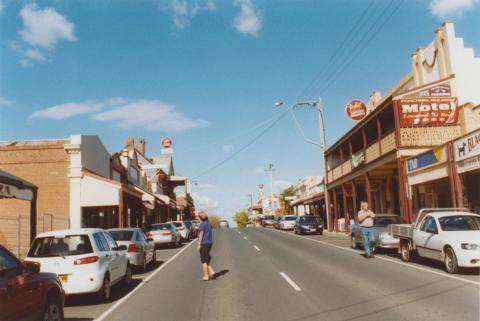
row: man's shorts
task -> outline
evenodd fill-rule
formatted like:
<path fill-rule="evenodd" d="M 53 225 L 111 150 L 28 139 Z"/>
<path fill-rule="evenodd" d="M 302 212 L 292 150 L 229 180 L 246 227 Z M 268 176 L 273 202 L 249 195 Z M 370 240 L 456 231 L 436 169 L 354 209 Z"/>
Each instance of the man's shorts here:
<path fill-rule="evenodd" d="M 201 244 L 200 249 L 200 255 L 201 263 L 205 263 L 209 264 L 211 260 L 210 252 L 212 245 L 213 244 Z"/>

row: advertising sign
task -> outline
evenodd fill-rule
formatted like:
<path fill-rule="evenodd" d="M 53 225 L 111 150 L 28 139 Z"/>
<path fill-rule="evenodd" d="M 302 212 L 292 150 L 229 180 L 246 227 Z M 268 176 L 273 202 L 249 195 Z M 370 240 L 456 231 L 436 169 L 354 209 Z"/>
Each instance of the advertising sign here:
<path fill-rule="evenodd" d="M 476 156 L 480 155 L 480 130 L 479 130 L 469 135 L 459 139 L 454 142 L 454 152 L 455 160 L 458 161 L 464 160 Z"/>
<path fill-rule="evenodd" d="M 458 117 L 457 98 L 451 97 L 442 97 L 438 98 L 432 97 L 427 97 L 425 98 L 421 98 L 401 99 L 397 101 L 397 105 L 399 117 L 400 126 L 437 125 L 456 124 L 458 121 Z"/>
<path fill-rule="evenodd" d="M 408 172 L 412 172 L 420 169 L 440 163 L 446 161 L 446 150 L 445 146 L 443 146 L 432 150 L 428 151 L 417 156 L 411 158 L 407 160 L 407 166 Z"/>
<path fill-rule="evenodd" d="M 165 138 L 162 140 L 162 144 L 163 148 L 171 148 L 172 146 L 172 139 L 170 138 Z"/>
<path fill-rule="evenodd" d="M 359 121 L 364 118 L 367 114 L 368 110 L 366 104 L 359 100 L 351 100 L 346 106 L 345 110 L 348 116 L 352 119 L 356 121 Z"/>
<path fill-rule="evenodd" d="M 19 189 L 18 187 L 11 185 L 0 183 L 0 199 L 3 198 L 14 198 L 31 201 L 33 198 L 33 193 L 31 190 L 25 189 Z"/>

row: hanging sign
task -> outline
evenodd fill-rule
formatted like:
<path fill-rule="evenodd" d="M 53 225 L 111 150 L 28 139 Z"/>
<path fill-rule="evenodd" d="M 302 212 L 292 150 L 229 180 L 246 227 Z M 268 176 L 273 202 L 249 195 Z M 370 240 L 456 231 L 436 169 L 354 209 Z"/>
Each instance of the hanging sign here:
<path fill-rule="evenodd" d="M 358 100 L 351 100 L 346 106 L 345 110 L 348 116 L 352 119 L 356 121 L 360 121 L 361 120 L 367 115 L 368 109 L 366 105 L 362 101 Z"/>
<path fill-rule="evenodd" d="M 458 117 L 457 98 L 453 97 L 443 97 L 439 98 L 429 97 L 427 98 L 421 98 L 401 99 L 397 101 L 397 105 L 400 123 L 400 126 L 436 125 L 456 124 L 458 121 Z"/>

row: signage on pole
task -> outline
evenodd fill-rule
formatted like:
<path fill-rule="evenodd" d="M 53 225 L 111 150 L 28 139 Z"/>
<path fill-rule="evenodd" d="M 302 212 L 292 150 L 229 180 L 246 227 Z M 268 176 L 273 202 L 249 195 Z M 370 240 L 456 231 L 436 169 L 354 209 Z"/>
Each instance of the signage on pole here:
<path fill-rule="evenodd" d="M 457 98 L 453 97 L 443 97 L 439 98 L 429 97 L 420 98 L 400 99 L 397 103 L 400 125 L 401 126 L 437 125 L 457 124 L 458 118 Z"/>
<path fill-rule="evenodd" d="M 480 129 L 475 132 L 471 133 L 471 134 L 459 139 L 454 142 L 454 151 L 455 161 L 459 161 L 471 158 L 480 155 Z"/>
<path fill-rule="evenodd" d="M 363 119 L 367 114 L 368 113 L 368 109 L 366 105 L 360 100 L 351 100 L 346 106 L 345 110 L 348 116 L 352 119 L 356 121 L 359 121 Z"/>

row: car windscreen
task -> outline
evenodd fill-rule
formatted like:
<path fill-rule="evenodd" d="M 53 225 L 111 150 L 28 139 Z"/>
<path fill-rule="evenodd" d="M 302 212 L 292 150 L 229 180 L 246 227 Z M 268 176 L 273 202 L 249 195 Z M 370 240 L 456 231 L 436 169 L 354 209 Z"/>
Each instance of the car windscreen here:
<path fill-rule="evenodd" d="M 192 223 L 188 221 L 185 221 L 184 224 L 188 227 L 190 228 L 192 225 Z"/>
<path fill-rule="evenodd" d="M 440 226 L 443 231 L 465 231 L 480 230 L 480 216 L 454 215 L 456 216 L 447 216 L 439 218 Z"/>
<path fill-rule="evenodd" d="M 153 224 L 152 226 L 152 230 L 169 230 L 171 229 L 171 225 L 169 224 Z"/>
<path fill-rule="evenodd" d="M 177 227 L 181 227 L 182 225 L 182 223 L 176 222 L 177 223 L 172 223 Z"/>
<path fill-rule="evenodd" d="M 130 241 L 132 238 L 134 231 L 128 230 L 110 230 L 109 232 L 113 237 L 115 241 Z"/>
<path fill-rule="evenodd" d="M 300 223 L 318 223 L 318 219 L 316 217 L 312 216 L 305 216 L 301 218 L 300 219 Z"/>
<path fill-rule="evenodd" d="M 397 224 L 402 223 L 400 217 L 398 216 L 389 216 L 387 217 L 376 217 L 374 220 L 374 226 L 377 227 L 386 227 L 391 224 Z"/>
<path fill-rule="evenodd" d="M 88 235 L 67 235 L 69 236 L 55 237 L 53 236 L 36 238 L 28 253 L 28 257 L 45 257 L 68 256 L 92 253 L 93 251 Z"/>
<path fill-rule="evenodd" d="M 294 216 L 290 217 L 284 217 L 284 220 L 289 221 L 295 221 L 296 219 L 296 217 L 292 217 Z"/>

